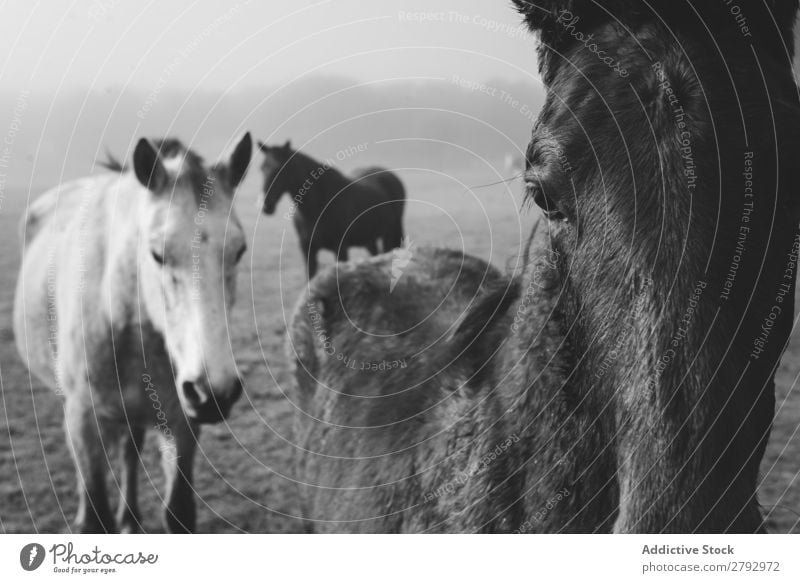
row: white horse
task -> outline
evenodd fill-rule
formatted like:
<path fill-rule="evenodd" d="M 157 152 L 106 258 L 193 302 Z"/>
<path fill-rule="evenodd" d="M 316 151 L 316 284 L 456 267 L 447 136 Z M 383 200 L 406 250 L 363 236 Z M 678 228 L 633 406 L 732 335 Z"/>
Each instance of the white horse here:
<path fill-rule="evenodd" d="M 244 232 L 232 207 L 233 192 L 244 176 L 253 150 L 249 132 L 239 141 L 228 160 L 210 166 L 176 140 L 138 141 L 130 170 L 112 162 L 107 166 L 117 172 L 86 178 L 51 189 L 32 204 L 22 224 L 23 258 L 15 299 L 14 326 L 18 349 L 29 370 L 64 397 L 66 435 L 77 470 L 80 501 L 75 525 L 80 532 L 141 531 L 136 495 L 136 471 L 146 426 L 158 428 L 162 463 L 166 475 L 165 526 L 170 532 L 195 530 L 195 508 L 192 484 L 192 463 L 200 424 L 223 421 L 243 389 L 228 338 L 227 317 L 235 297 L 236 266 L 246 247 Z M 105 485 L 114 444 L 121 447 L 120 498 L 116 521 L 111 511 Z"/>

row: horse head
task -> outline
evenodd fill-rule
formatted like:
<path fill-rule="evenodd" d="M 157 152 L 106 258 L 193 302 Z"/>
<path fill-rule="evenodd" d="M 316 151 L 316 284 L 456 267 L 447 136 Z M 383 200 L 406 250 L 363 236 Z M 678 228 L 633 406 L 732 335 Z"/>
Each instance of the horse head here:
<path fill-rule="evenodd" d="M 216 422 L 224 419 L 242 392 L 242 385 L 230 347 L 226 317 L 234 302 L 237 265 L 246 248 L 244 232 L 232 207 L 234 191 L 243 178 L 251 158 L 252 146 L 250 135 L 246 134 L 238 143 L 229 158 L 212 166 L 205 165 L 202 159 L 174 139 L 154 143 L 141 138 L 133 154 L 133 169 L 136 178 L 146 190 L 142 195 L 147 197 L 139 218 L 139 285 L 145 308 L 154 327 L 163 334 L 167 350 L 174 364 L 179 400 L 188 417 L 198 422 Z"/>
<path fill-rule="evenodd" d="M 531 137 L 525 174 L 528 197 L 546 212 L 562 290 L 560 304 L 565 322 L 575 322 L 567 340 L 575 354 L 575 399 L 594 398 L 611 406 L 597 411 L 597 423 L 613 434 L 619 502 L 615 528 L 619 531 L 755 530 L 761 526 L 755 496 L 759 463 L 770 431 L 774 401 L 773 375 L 792 328 L 798 218 L 800 214 L 794 171 L 800 148 L 796 125 L 800 118 L 797 89 L 792 77 L 792 27 L 798 2 L 756 2 L 747 6 L 748 36 L 744 36 L 726 4 L 675 0 L 639 3 L 622 0 L 599 3 L 589 0 L 533 2 L 514 0 L 532 30 L 540 36 L 539 67 L 547 89 L 547 98 Z"/>
<path fill-rule="evenodd" d="M 261 167 L 264 176 L 262 209 L 265 214 L 272 215 L 282 195 L 290 190 L 296 183 L 296 178 L 292 173 L 289 162 L 294 152 L 291 147 L 291 143 L 288 139 L 284 145 L 274 146 L 268 146 L 262 142 L 258 142 L 258 147 L 264 155 L 264 160 Z"/>

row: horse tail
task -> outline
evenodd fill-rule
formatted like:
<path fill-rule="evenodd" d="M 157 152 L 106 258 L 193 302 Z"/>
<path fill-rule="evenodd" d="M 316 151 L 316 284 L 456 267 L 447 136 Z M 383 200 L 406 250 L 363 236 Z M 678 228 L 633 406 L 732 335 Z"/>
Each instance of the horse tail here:
<path fill-rule="evenodd" d="M 393 172 L 386 170 L 379 175 L 379 179 L 390 196 L 390 200 L 405 202 L 406 195 L 404 185 L 398 176 Z"/>
<path fill-rule="evenodd" d="M 396 174 L 392 172 L 386 172 L 386 180 L 390 183 L 389 187 L 393 193 L 396 204 L 397 209 L 394 215 L 394 221 L 392 227 L 392 232 L 388 244 L 394 248 L 398 248 L 402 246 L 404 238 L 403 219 L 406 195 L 405 188 L 402 182 Z M 388 248 L 384 250 L 388 251 Z"/>
<path fill-rule="evenodd" d="M 381 202 L 391 202 L 384 216 L 386 229 L 381 237 L 383 241 L 383 252 L 402 247 L 404 237 L 403 224 L 403 218 L 406 196 L 405 187 L 396 173 L 381 167 L 370 167 L 355 171 L 352 176 L 356 179 L 368 177 L 372 186 L 380 195 Z"/>
<path fill-rule="evenodd" d="M 388 170 L 384 170 L 376 176 L 387 194 L 387 200 L 396 202 L 390 206 L 392 214 L 386 239 L 384 242 L 384 251 L 402 247 L 404 237 L 403 224 L 403 218 L 406 195 L 405 188 L 401 180 L 395 173 Z"/>

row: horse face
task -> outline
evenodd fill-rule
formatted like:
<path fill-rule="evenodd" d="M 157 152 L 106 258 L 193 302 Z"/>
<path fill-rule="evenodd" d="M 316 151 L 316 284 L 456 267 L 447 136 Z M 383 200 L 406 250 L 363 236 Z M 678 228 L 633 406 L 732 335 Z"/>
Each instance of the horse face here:
<path fill-rule="evenodd" d="M 731 323 L 740 322 L 740 314 L 753 309 L 752 297 L 763 295 L 765 303 L 774 303 L 774 292 L 788 263 L 798 216 L 798 202 L 792 199 L 791 157 L 798 152 L 797 140 L 762 112 L 785 106 L 784 116 L 797 118 L 798 110 L 788 67 L 768 81 L 781 87 L 781 100 L 747 83 L 741 73 L 735 92 L 720 80 L 728 75 L 724 61 L 692 45 L 689 53 L 661 40 L 669 34 L 654 23 L 645 41 L 597 15 L 599 25 L 593 25 L 592 13 L 573 14 L 565 9 L 557 13 L 553 27 L 592 35 L 608 59 L 604 60 L 568 35 L 552 53 L 542 52 L 548 94 L 527 150 L 526 183 L 528 197 L 544 211 L 565 282 L 584 306 L 583 321 L 591 326 L 590 334 L 612 338 L 620 335 L 620 326 L 633 317 L 643 329 L 668 328 L 666 322 L 681 320 L 698 281 L 714 290 L 703 294 L 700 310 L 730 309 Z M 782 172 L 760 174 L 762 199 L 755 200 L 753 187 L 745 182 L 755 159 Z M 746 60 L 753 73 L 759 70 L 751 55 L 734 43 L 730 52 Z M 744 122 L 739 102 L 746 104 L 754 119 L 762 114 L 762 123 Z M 721 347 L 736 328 L 724 332 L 720 321 L 714 327 Z M 753 315 L 752 328 L 741 340 L 757 336 L 759 318 Z M 791 316 L 779 318 L 783 337 Z M 631 317 L 631 307 L 644 300 L 643 308 Z M 680 384 L 680 372 L 669 382 Z M 773 213 L 773 207 L 787 210 L 784 214 Z M 730 272 L 736 271 L 734 290 Z"/>
<path fill-rule="evenodd" d="M 259 147 L 264 155 L 264 160 L 261 167 L 264 176 L 262 209 L 265 214 L 272 215 L 282 195 L 289 190 L 291 185 L 285 165 L 292 153 L 290 143 L 288 142 L 283 146 L 268 146 L 259 142 Z"/>
<path fill-rule="evenodd" d="M 177 157 L 162 161 L 156 155 L 152 170 L 144 169 L 144 175 L 157 177 L 144 210 L 140 256 L 140 277 L 146 308 L 155 327 L 163 333 L 167 349 L 175 366 L 177 390 L 182 407 L 189 418 L 199 423 L 212 423 L 224 419 L 242 392 L 242 385 L 231 350 L 227 319 L 235 298 L 237 266 L 246 248 L 243 230 L 232 208 L 233 190 L 242 178 L 250 158 L 250 137 L 246 135 L 228 162 L 206 170 L 199 162 Z"/>
<path fill-rule="evenodd" d="M 515 1 L 542 39 L 539 64 L 549 93 L 528 147 L 526 177 L 529 197 L 546 211 L 561 291 L 559 308 L 581 357 L 570 377 L 615 406 L 604 422 L 612 429 L 619 464 L 614 478 L 619 487 L 617 531 L 757 531 L 761 521 L 754 499 L 758 468 L 774 410 L 773 373 L 791 330 L 796 269 L 798 204 L 793 170 L 800 143 L 786 120 L 800 117 L 790 59 L 785 58 L 797 4 L 778 20 L 765 3 L 750 7 L 749 23 L 759 22 L 754 44 L 740 42 L 729 14 L 714 3 L 667 3 L 634 5 L 628 2 Z"/>

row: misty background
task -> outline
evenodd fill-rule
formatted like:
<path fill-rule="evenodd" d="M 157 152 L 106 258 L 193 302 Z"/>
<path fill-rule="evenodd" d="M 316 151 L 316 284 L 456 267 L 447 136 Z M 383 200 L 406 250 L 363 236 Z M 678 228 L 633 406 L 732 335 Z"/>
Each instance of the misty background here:
<path fill-rule="evenodd" d="M 510 0 L 430 0 L 426 1 L 286 0 L 253 1 L 189 0 L 135 2 L 119 0 L 77 0 L 60 2 L 0 0 L 0 183 L 0 203 L 7 206 L 20 188 L 31 198 L 57 183 L 95 172 L 108 153 L 127 159 L 138 137 L 176 136 L 208 160 L 222 156 L 245 129 L 266 143 L 291 142 L 313 156 L 334 161 L 344 171 L 373 163 L 399 170 L 420 169 L 457 174 L 472 186 L 514 176 L 544 94 L 537 72 L 533 37 L 526 31 Z M 251 170 L 243 192 L 259 190 L 260 174 Z"/>
<path fill-rule="evenodd" d="M 343 170 L 374 163 L 394 168 L 477 169 L 472 175 L 487 182 L 509 175 L 509 160 L 520 158 L 544 95 L 536 73 L 534 45 L 509 1 L 361 2 L 346 0 L 314 2 L 275 0 L 268 2 L 181 1 L 168 3 L 85 0 L 60 3 L 12 0 L 2 3 L 0 29 L 0 186 L 8 198 L 12 190 L 26 188 L 30 197 L 62 181 L 99 171 L 95 164 L 109 153 L 126 159 L 139 137 L 176 136 L 209 160 L 222 155 L 245 129 L 268 144 L 287 141 L 315 157 L 334 160 Z M 258 188 L 259 173 L 250 171 L 247 188 Z"/>

